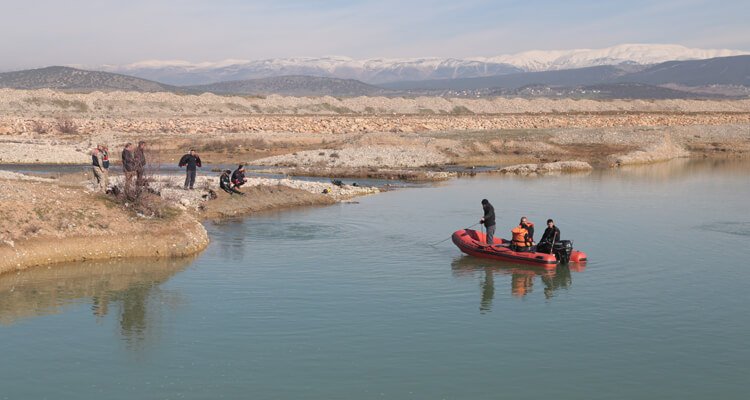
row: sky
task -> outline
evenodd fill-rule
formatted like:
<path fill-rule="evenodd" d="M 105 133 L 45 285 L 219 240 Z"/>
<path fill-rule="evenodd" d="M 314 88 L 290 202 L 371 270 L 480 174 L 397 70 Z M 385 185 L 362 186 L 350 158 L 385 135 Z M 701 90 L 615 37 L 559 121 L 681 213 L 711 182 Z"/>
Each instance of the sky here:
<path fill-rule="evenodd" d="M 250 60 L 283 57 L 341 55 L 355 58 L 442 57 L 493 56 L 531 50 L 558 50 L 580 48 L 601 48 L 626 43 L 678 44 L 697 48 L 723 48 L 750 51 L 750 0 L 705 1 L 701 0 L 557 1 L 518 0 L 514 1 L 463 0 L 458 1 L 394 0 L 286 0 L 264 1 L 220 0 L 203 1 L 195 0 L 0 0 L 0 31 L 4 40 L 0 41 L 0 70 L 5 70 L 56 65 L 120 65 L 146 60 L 183 60 L 195 62 L 241 59 Z"/>

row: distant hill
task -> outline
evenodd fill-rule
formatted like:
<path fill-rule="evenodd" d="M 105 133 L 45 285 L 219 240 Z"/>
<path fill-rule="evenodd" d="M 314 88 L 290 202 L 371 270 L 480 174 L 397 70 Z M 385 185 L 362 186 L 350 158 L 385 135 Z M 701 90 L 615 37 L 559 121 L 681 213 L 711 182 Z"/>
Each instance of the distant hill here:
<path fill-rule="evenodd" d="M 443 90 L 460 91 L 486 89 L 517 89 L 528 86 L 543 85 L 554 87 L 572 87 L 597 85 L 636 84 L 658 86 L 670 84 L 691 87 L 714 85 L 732 85 L 750 87 L 750 56 L 733 56 L 705 60 L 671 61 L 650 66 L 621 65 L 615 66 L 602 66 L 565 70 L 538 72 L 529 72 L 486 77 L 398 82 L 381 85 L 392 90 Z M 646 87 L 633 86 L 629 89 L 641 90 Z M 620 86 L 617 90 L 622 90 L 626 86 Z M 667 94 L 667 90 L 660 93 Z"/>
<path fill-rule="evenodd" d="M 617 83 L 613 84 L 604 84 L 570 87 L 553 87 L 536 85 L 515 89 L 498 89 L 487 93 L 488 96 L 548 97 L 557 98 L 618 99 L 672 99 L 719 98 L 732 97 L 721 94 L 689 91 L 637 83 Z"/>
<path fill-rule="evenodd" d="M 624 66 L 597 66 L 568 70 L 518 73 L 487 77 L 415 81 L 390 83 L 381 85 L 386 88 L 397 90 L 473 90 L 489 88 L 496 88 L 515 89 L 531 85 L 570 86 L 589 85 L 610 82 L 628 73 Z"/>
<path fill-rule="evenodd" d="M 705 60 L 671 61 L 655 65 L 638 72 L 633 73 L 620 77 L 620 81 L 634 82 L 658 85 L 671 83 L 689 86 L 718 85 L 740 85 L 750 87 L 750 55 L 714 58 Z"/>
<path fill-rule="evenodd" d="M 145 92 L 182 91 L 180 88 L 130 76 L 106 72 L 84 70 L 68 67 L 53 66 L 37 69 L 0 73 L 0 88 L 25 89 L 41 89 L 45 88 L 68 91 L 112 91 L 116 90 Z"/>
<path fill-rule="evenodd" d="M 393 94 L 391 90 L 369 85 L 357 80 L 304 76 L 282 76 L 258 79 L 223 82 L 205 85 L 183 87 L 193 92 L 209 92 L 217 94 L 262 95 L 274 94 L 294 96 L 370 96 Z"/>

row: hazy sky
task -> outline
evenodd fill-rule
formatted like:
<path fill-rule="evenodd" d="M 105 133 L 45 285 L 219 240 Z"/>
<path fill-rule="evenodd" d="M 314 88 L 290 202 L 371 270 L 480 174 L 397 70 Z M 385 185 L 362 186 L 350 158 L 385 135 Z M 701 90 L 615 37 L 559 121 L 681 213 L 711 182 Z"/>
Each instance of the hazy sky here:
<path fill-rule="evenodd" d="M 600 48 L 623 43 L 659 43 L 680 44 L 692 47 L 750 50 L 750 2 L 746 0 L 710 1 L 695 0 L 563 1 L 496 1 L 474 0 L 450 1 L 402 0 L 283 0 L 269 1 L 215 0 L 209 1 L 179 0 L 0 0 L 0 55 L 0 69 L 66 64 L 96 65 L 129 63 L 148 59 L 202 61 L 302 56 L 343 55 L 357 58 L 439 56 L 489 56 L 538 49 Z"/>

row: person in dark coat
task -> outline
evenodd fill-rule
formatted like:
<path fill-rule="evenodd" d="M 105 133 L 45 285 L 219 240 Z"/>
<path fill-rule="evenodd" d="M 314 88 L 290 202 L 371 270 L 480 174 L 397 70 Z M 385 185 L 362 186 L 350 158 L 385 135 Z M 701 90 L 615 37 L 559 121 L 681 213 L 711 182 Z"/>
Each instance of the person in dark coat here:
<path fill-rule="evenodd" d="M 547 227 L 544 232 L 537 246 L 537 252 L 550 253 L 555 243 L 561 241 L 560 230 L 556 226 L 552 219 L 547 219 Z"/>
<path fill-rule="evenodd" d="M 486 228 L 486 241 L 487 245 L 492 245 L 494 240 L 494 236 L 496 225 L 494 208 L 487 199 L 483 199 L 481 202 L 483 208 L 484 214 L 480 221 Z"/>
<path fill-rule="evenodd" d="M 145 151 L 146 143 L 145 141 L 140 141 L 137 146 L 134 152 L 134 157 L 136 176 L 136 185 L 140 186 L 145 185 L 144 173 L 146 164 L 146 159 L 144 151 Z"/>
<path fill-rule="evenodd" d="M 125 177 L 125 183 L 124 188 L 126 193 L 129 192 L 134 177 L 136 173 L 136 166 L 133 151 L 133 147 L 132 143 L 126 143 L 121 155 L 121 160 L 124 173 Z"/>
<path fill-rule="evenodd" d="M 232 173 L 231 177 L 231 181 L 235 189 L 240 187 L 246 183 L 247 179 L 245 176 L 245 169 L 243 164 L 240 164 L 236 170 Z"/>
<path fill-rule="evenodd" d="M 190 190 L 194 189 L 194 186 L 197 173 L 197 168 L 202 166 L 201 159 L 197 154 L 194 149 L 191 149 L 188 154 L 186 154 L 180 159 L 179 163 L 179 167 L 186 167 L 186 177 L 184 185 L 185 190 L 191 189 Z"/>
<path fill-rule="evenodd" d="M 236 194 L 245 195 L 243 193 L 233 187 L 230 178 L 231 173 L 232 175 L 232 170 L 224 170 L 220 178 L 220 188 L 226 192 L 232 194 Z"/>

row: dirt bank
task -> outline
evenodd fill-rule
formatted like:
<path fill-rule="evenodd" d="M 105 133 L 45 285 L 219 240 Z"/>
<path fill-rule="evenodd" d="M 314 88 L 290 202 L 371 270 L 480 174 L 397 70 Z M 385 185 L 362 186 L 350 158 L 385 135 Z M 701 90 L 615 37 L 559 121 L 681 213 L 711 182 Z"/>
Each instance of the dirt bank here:
<path fill-rule="evenodd" d="M 337 202 L 333 197 L 322 194 L 315 194 L 305 190 L 297 189 L 281 185 L 274 186 L 258 186 L 247 189 L 244 196 L 230 195 L 224 192 L 217 193 L 218 197 L 204 204 L 199 214 L 204 218 L 213 220 L 239 217 L 258 212 L 276 209 L 306 206 L 318 206 L 335 204 Z"/>
<path fill-rule="evenodd" d="M 177 210 L 169 218 L 161 219 L 140 217 L 103 196 L 87 192 L 83 188 L 61 186 L 48 182 L 0 179 L 0 273 L 26 268 L 31 266 L 70 261 L 139 257 L 175 257 L 193 254 L 203 249 L 208 243 L 208 236 L 202 224 L 190 214 Z"/>
<path fill-rule="evenodd" d="M 157 202 L 160 211 L 157 216 L 146 217 L 141 210 L 110 195 L 97 194 L 88 174 L 83 172 L 65 176 L 58 179 L 42 178 L 10 172 L 0 171 L 0 273 L 41 265 L 74 261 L 142 257 L 181 257 L 199 252 L 207 245 L 209 238 L 200 220 L 230 218 L 273 209 L 317 205 L 328 205 L 357 196 L 379 192 L 377 188 L 283 179 L 251 178 L 243 189 L 244 195 L 230 195 L 218 189 L 217 176 L 201 176 L 194 190 L 182 190 L 183 178 L 179 176 L 155 175 L 149 177 L 151 202 Z M 115 185 L 121 184 L 122 176 L 113 176 L 111 182 Z"/>

